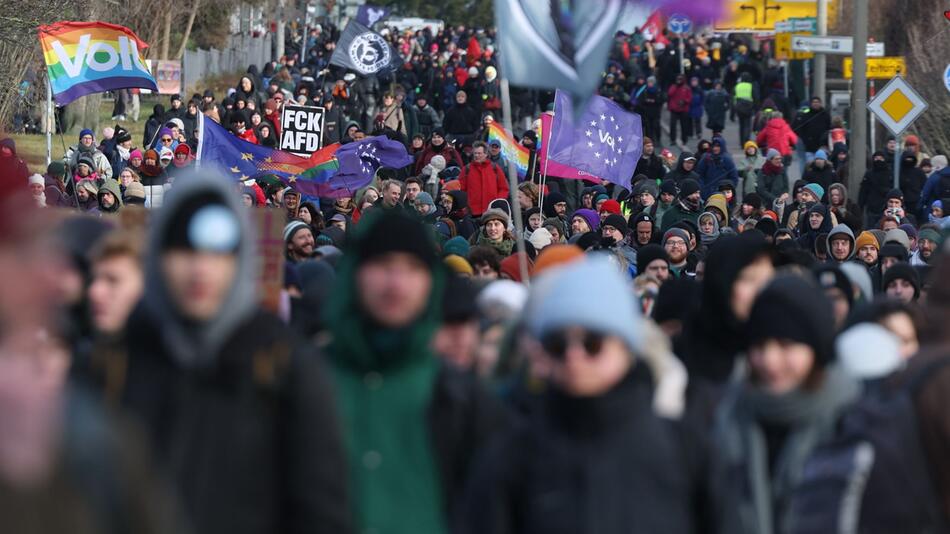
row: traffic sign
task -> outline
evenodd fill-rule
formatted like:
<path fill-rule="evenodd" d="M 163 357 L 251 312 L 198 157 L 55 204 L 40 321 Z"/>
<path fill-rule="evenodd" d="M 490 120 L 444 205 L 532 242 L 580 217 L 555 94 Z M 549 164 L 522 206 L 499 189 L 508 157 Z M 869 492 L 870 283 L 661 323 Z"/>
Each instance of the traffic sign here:
<path fill-rule="evenodd" d="M 927 104 L 913 88 L 900 76 L 895 76 L 867 105 L 868 109 L 883 123 L 894 136 L 899 136 L 928 108 Z"/>
<path fill-rule="evenodd" d="M 845 36 L 806 36 L 802 37 L 795 37 L 792 41 L 792 50 L 797 51 L 829 54 L 852 55 L 853 51 L 853 38 Z M 867 43 L 867 56 L 872 57 L 880 57 L 884 55 L 884 43 Z"/>
<path fill-rule="evenodd" d="M 817 2 L 813 0 L 726 0 L 722 17 L 713 24 L 715 31 L 737 33 L 774 32 L 775 22 L 795 18 L 817 18 Z M 828 0 L 828 21 L 837 21 L 837 0 Z"/>
<path fill-rule="evenodd" d="M 943 74 L 943 80 L 946 88 L 950 91 L 950 65 L 949 63 Z"/>
<path fill-rule="evenodd" d="M 905 75 L 907 71 L 906 61 L 904 57 L 900 56 L 893 57 L 867 58 L 866 71 L 866 75 L 867 79 L 890 79 L 898 75 Z M 843 59 L 843 74 L 845 79 L 852 79 L 853 60 L 850 56 Z"/>
<path fill-rule="evenodd" d="M 810 59 L 814 57 L 814 53 L 804 52 L 800 52 L 792 50 L 792 39 L 795 37 L 809 34 L 801 32 L 793 33 L 776 33 L 774 45 L 774 58 L 779 61 L 786 60 L 799 60 Z"/>
<path fill-rule="evenodd" d="M 685 15 L 674 13 L 669 18 L 667 24 L 668 29 L 673 33 L 682 34 L 689 33 L 692 27 L 692 21 Z"/>

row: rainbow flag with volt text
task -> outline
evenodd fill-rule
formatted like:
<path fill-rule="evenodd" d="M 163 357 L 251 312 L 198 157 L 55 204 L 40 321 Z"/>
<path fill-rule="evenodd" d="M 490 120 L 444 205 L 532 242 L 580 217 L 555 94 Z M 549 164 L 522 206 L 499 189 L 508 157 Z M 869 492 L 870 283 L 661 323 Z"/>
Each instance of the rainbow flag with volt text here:
<path fill-rule="evenodd" d="M 503 127 L 494 122 L 489 125 L 488 142 L 490 143 L 494 141 L 499 143 L 502 151 L 502 156 L 505 160 L 514 162 L 517 172 L 518 177 L 522 179 L 526 177 L 528 170 L 530 155 L 529 150 L 514 139 Z"/>
<path fill-rule="evenodd" d="M 65 21 L 39 27 L 38 31 L 54 97 L 58 105 L 64 105 L 88 94 L 124 88 L 141 88 L 158 91 L 156 81 L 146 66 L 141 51 L 149 46 L 128 28 L 103 22 L 73 22 Z"/>

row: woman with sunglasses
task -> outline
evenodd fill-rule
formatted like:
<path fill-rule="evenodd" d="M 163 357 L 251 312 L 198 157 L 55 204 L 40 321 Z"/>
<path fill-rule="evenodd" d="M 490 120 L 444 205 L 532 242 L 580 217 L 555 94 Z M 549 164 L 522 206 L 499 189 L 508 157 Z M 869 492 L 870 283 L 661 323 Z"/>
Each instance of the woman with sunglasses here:
<path fill-rule="evenodd" d="M 463 516 L 458 520 L 459 533 L 684 533 L 695 532 L 699 522 L 695 509 L 701 481 L 695 474 L 692 448 L 699 441 L 683 434 L 674 418 L 681 415 L 686 376 L 657 328 L 639 314 L 629 280 L 607 256 L 589 256 L 545 272 L 533 281 L 525 316 L 526 335 L 523 344 L 534 378 L 544 382 L 540 393 L 536 393 L 524 424 L 507 432 L 486 449 L 476 465 Z"/>
<path fill-rule="evenodd" d="M 796 531 L 794 527 L 800 516 L 791 512 L 790 502 L 803 473 L 805 462 L 816 447 L 832 436 L 839 415 L 859 394 L 858 384 L 834 364 L 834 322 L 830 304 L 817 284 L 800 276 L 786 275 L 774 279 L 756 298 L 744 330 L 747 342 L 744 376 L 731 384 L 718 408 L 712 440 L 710 480 L 716 531 L 737 534 L 753 534 Z"/>

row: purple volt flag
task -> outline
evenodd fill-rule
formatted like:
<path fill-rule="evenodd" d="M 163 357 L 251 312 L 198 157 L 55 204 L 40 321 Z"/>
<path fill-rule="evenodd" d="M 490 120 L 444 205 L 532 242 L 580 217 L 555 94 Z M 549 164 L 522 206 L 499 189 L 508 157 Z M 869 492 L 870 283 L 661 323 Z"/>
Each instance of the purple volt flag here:
<path fill-rule="evenodd" d="M 336 157 L 339 162 L 339 167 L 335 177 L 338 181 L 345 181 L 351 187 L 359 188 L 370 183 L 375 176 L 376 171 L 380 168 L 388 168 L 397 169 L 407 166 L 413 162 L 404 145 L 385 136 L 375 136 L 352 142 L 342 146 L 336 151 Z"/>
<path fill-rule="evenodd" d="M 555 110 L 548 156 L 551 160 L 586 172 L 629 189 L 636 165 L 642 153 L 642 128 L 640 116 L 626 111 L 611 100 L 598 96 L 592 96 L 583 114 L 575 122 L 571 96 L 558 90 L 555 99 Z"/>
<path fill-rule="evenodd" d="M 392 10 L 388 7 L 365 4 L 360 6 L 357 15 L 356 20 L 365 26 L 370 28 L 375 24 L 388 18 Z"/>

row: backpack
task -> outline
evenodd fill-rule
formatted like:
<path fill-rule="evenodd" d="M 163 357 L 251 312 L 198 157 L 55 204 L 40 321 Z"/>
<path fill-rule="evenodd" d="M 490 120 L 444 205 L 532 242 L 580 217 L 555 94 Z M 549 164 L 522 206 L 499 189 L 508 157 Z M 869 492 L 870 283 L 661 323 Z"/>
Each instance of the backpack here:
<path fill-rule="evenodd" d="M 916 394 L 939 369 L 950 363 L 950 358 L 945 357 L 927 365 L 912 376 L 905 386 L 893 392 L 870 394 L 846 411 L 839 423 L 838 432 L 834 440 L 816 449 L 805 465 L 800 483 L 795 490 L 791 506 L 792 517 L 797 518 L 793 534 L 861 533 L 868 534 L 901 532 L 911 534 L 944 534 L 950 531 L 942 511 L 919 435 L 914 399 Z"/>
<path fill-rule="evenodd" d="M 742 115 L 752 115 L 755 111 L 755 105 L 753 101 L 745 99 L 737 98 L 735 101 L 734 107 L 737 114 Z"/>

